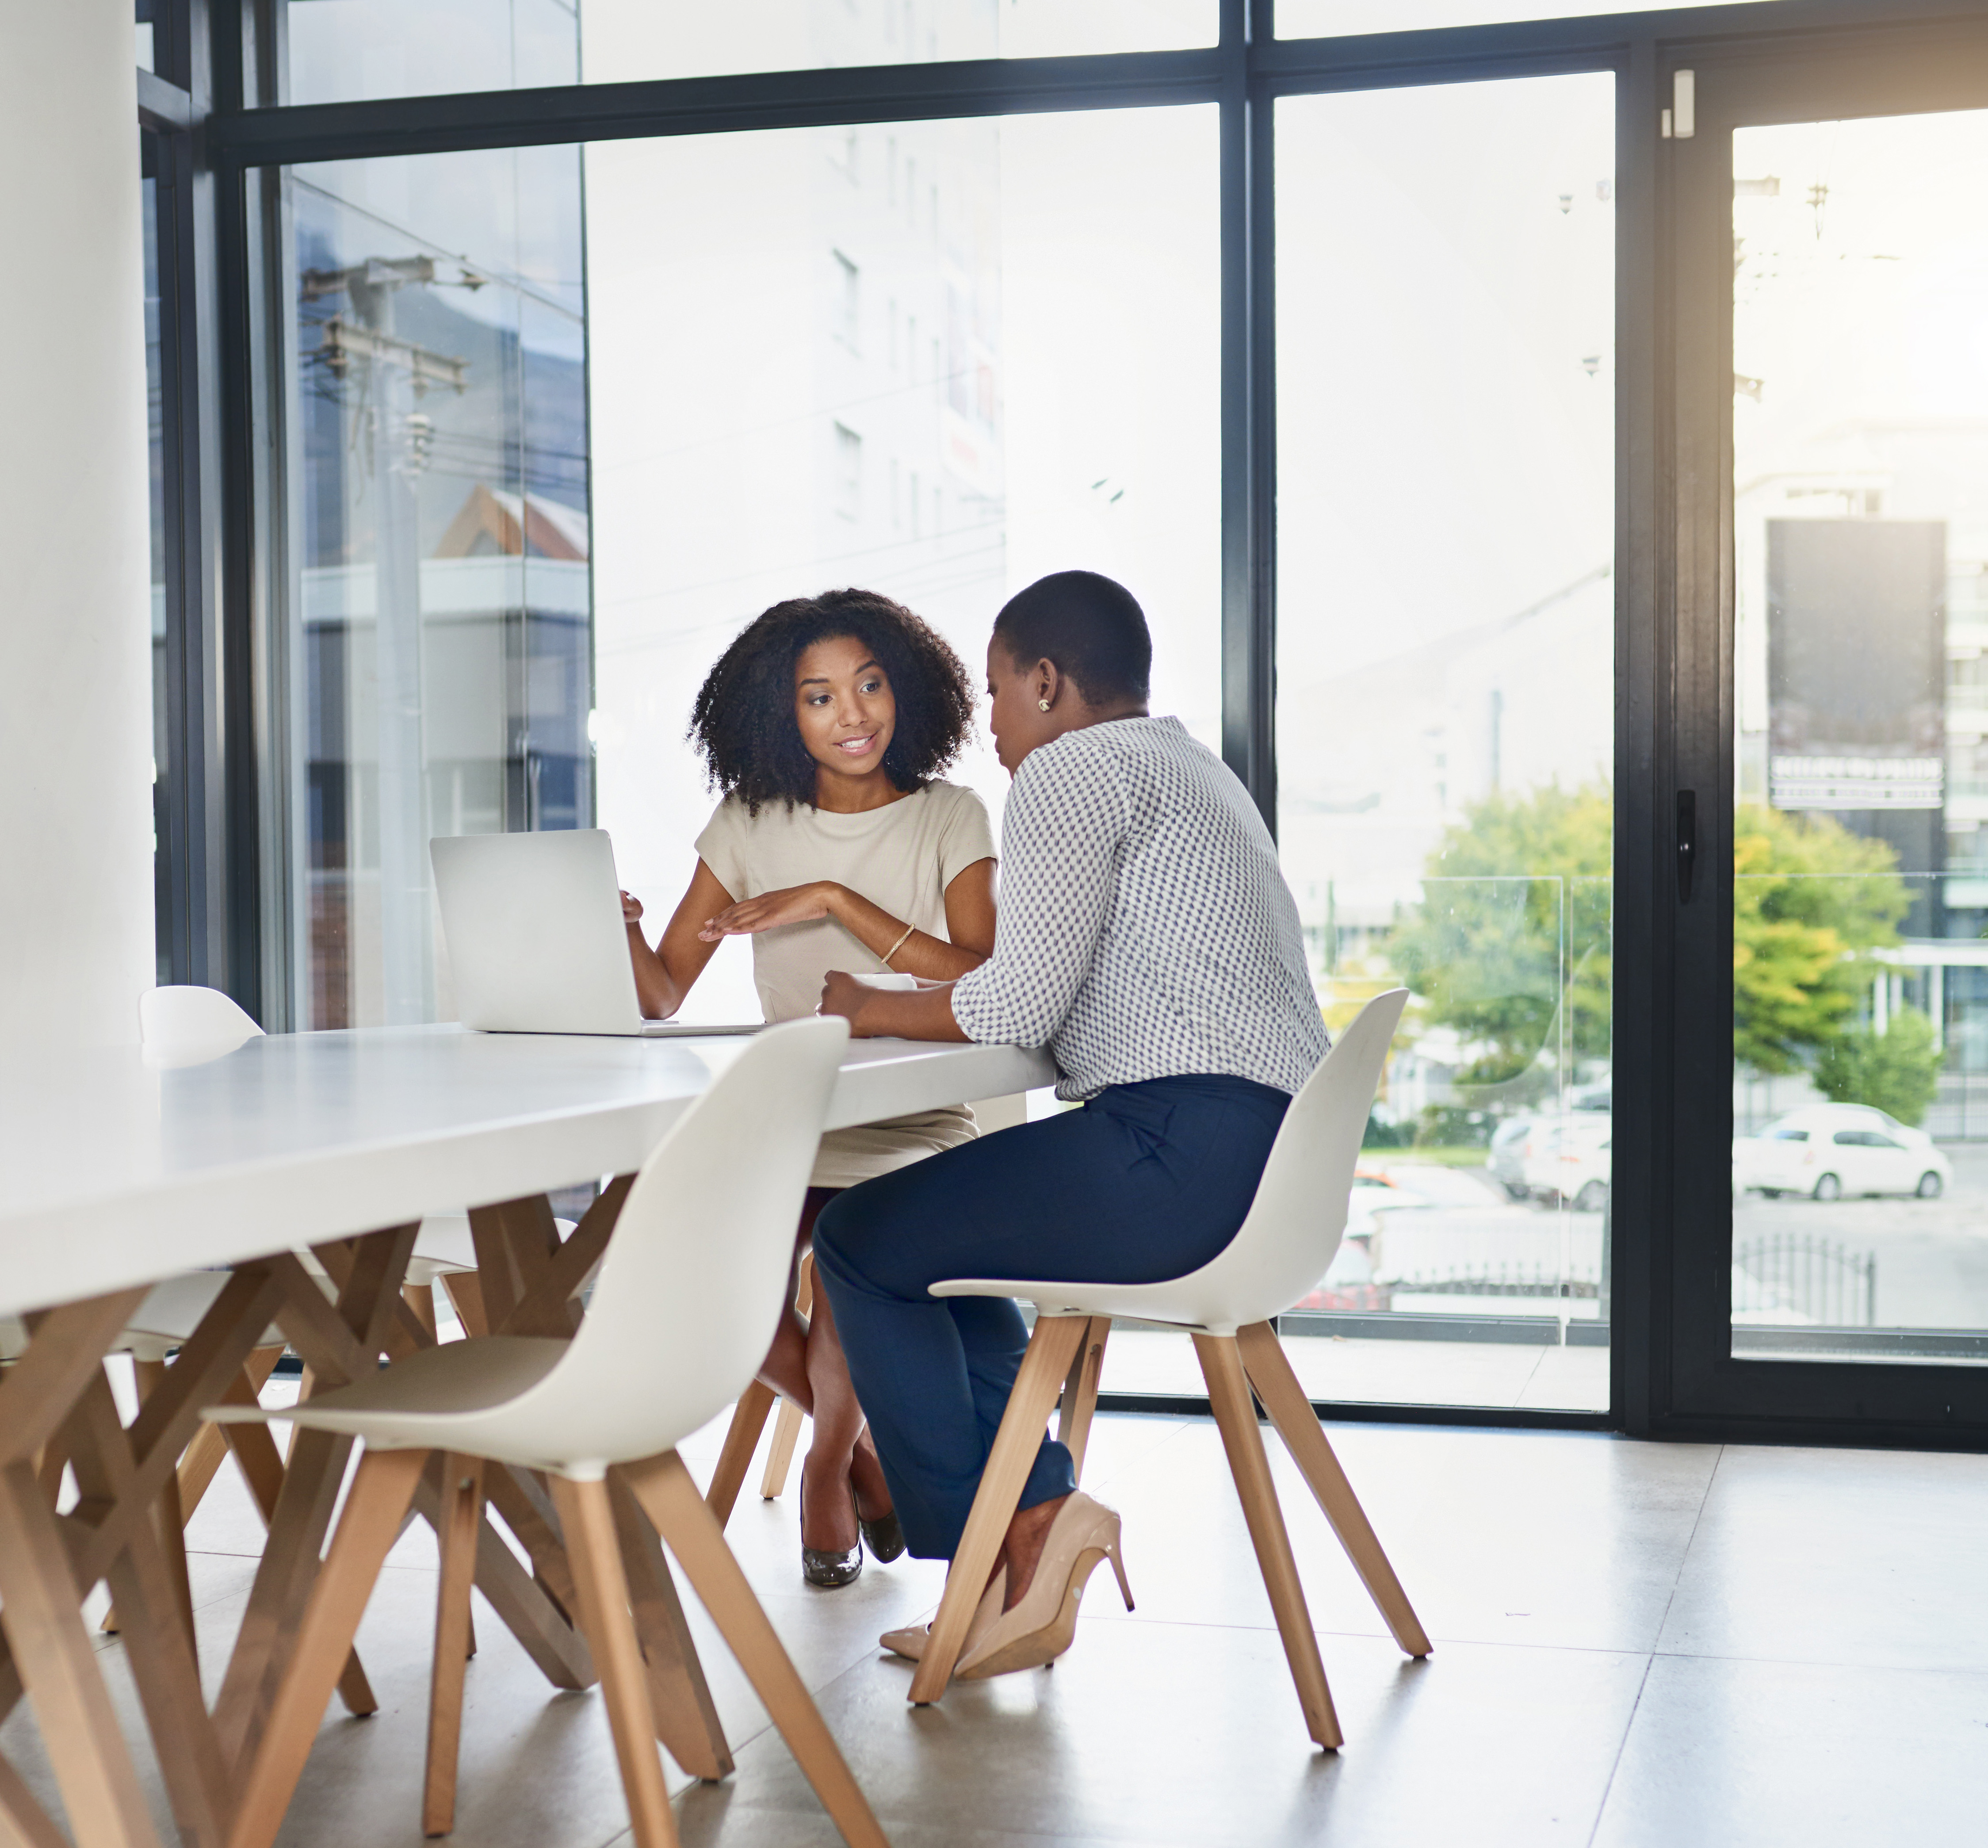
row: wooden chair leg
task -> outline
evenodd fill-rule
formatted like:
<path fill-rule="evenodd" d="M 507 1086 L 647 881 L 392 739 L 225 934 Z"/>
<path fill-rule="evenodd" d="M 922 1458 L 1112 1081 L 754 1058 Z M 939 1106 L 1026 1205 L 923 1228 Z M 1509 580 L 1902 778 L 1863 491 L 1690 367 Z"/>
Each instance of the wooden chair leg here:
<path fill-rule="evenodd" d="M 674 1848 L 678 1840 L 656 1740 L 655 1721 L 619 1548 L 610 1493 L 605 1481 L 577 1481 L 554 1476 L 550 1487 L 570 1553 L 581 1625 L 600 1676 L 637 1848 Z"/>
<path fill-rule="evenodd" d="M 1343 1741 L 1275 1489 L 1235 1338 L 1195 1334 L 1192 1337 L 1209 1391 L 1210 1399 L 1311 1738 L 1327 1749 L 1337 1749 Z"/>
<path fill-rule="evenodd" d="M 1046 1420 L 1092 1321 L 1088 1316 L 1039 1317 L 986 1467 L 962 1539 L 948 1575 L 945 1592 L 912 1680 L 909 1698 L 914 1704 L 929 1704 L 944 1694 L 1041 1441 Z"/>
<path fill-rule="evenodd" d="M 773 1440 L 759 1492 L 763 1500 L 777 1499 L 783 1493 L 805 1414 L 793 1403 L 783 1399 L 779 1402 Z M 794 1307 L 803 1319 L 811 1315 L 814 1290 L 814 1261 L 812 1250 L 803 1254 L 799 1264 Z"/>
<path fill-rule="evenodd" d="M 1086 1449 L 1098 1393 L 1104 1349 L 1110 1330 L 1110 1317 L 1091 1317 L 1063 1386 L 1057 1436 L 1071 1453 L 1077 1480 L 1080 1483 Z"/>
<path fill-rule="evenodd" d="M 487 1335 L 490 1331 L 478 1274 L 474 1271 L 444 1273 L 441 1281 L 465 1334 L 473 1337 Z"/>
<path fill-rule="evenodd" d="M 735 1766 L 655 1528 L 625 1483 L 610 1474 L 610 1493 L 635 1627 L 644 1660 L 658 1738 L 681 1768 L 702 1780 L 715 1782 L 731 1775 Z"/>
<path fill-rule="evenodd" d="M 459 1748 L 478 1536 L 482 1511 L 482 1460 L 445 1452 L 441 1457 L 441 1503 L 439 1522 L 440 1576 L 431 1686 L 422 1816 L 424 1836 L 446 1836 L 454 1825 Z"/>
<path fill-rule="evenodd" d="M 1411 1657 L 1426 1657 L 1432 1647 L 1347 1478 L 1272 1325 L 1266 1322 L 1241 1328 L 1237 1338 L 1242 1362 L 1252 1384 L 1400 1647 Z"/>
<path fill-rule="evenodd" d="M 407 1283 L 402 1284 L 402 1297 L 431 1340 L 439 1341 L 437 1308 L 434 1285 L 431 1283 Z"/>
<path fill-rule="evenodd" d="M 721 1526 L 728 1521 L 768 1416 L 777 1400 L 773 1390 L 756 1379 L 741 1395 L 735 1406 L 706 1498 Z"/>
<path fill-rule="evenodd" d="M 677 1558 L 818 1796 L 850 1848 L 887 1848 L 886 1839 L 819 1711 L 723 1538 L 722 1529 L 679 1457 L 673 1451 L 621 1470 L 620 1474 Z"/>
<path fill-rule="evenodd" d="M 762 1500 L 776 1500 L 783 1494 L 805 1416 L 791 1400 L 780 1399 L 775 1418 L 775 1428 L 760 1488 Z"/>
<path fill-rule="evenodd" d="M 228 1848 L 272 1848 L 384 1559 L 397 1538 L 430 1454 L 424 1450 L 368 1451 L 362 1457 L 323 1566 L 313 1583 L 292 1653 L 242 1785 Z"/>

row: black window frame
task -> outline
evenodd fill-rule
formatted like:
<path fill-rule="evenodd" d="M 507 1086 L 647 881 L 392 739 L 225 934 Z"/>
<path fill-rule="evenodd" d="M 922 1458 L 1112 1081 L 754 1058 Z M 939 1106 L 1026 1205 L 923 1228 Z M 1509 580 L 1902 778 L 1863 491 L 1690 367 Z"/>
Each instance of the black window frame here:
<path fill-rule="evenodd" d="M 1687 1068 L 1703 1049 L 1675 1029 L 1680 991 L 1672 798 L 1681 785 L 1679 738 L 1717 732 L 1691 635 L 1680 636 L 1679 433 L 1672 377 L 1675 303 L 1659 120 L 1673 71 L 1706 58 L 1773 59 L 1925 24 L 1982 19 L 1980 0 L 1787 0 L 1303 40 L 1276 38 L 1272 0 L 1219 0 L 1219 42 L 1203 49 L 791 71 L 289 107 L 279 96 L 286 0 L 154 0 L 164 19 L 158 78 L 140 73 L 141 107 L 171 111 L 188 168 L 175 235 L 184 312 L 177 324 L 181 566 L 169 591 L 169 631 L 181 658 L 174 721 L 200 749 L 179 756 L 169 797 L 185 834 L 173 939 L 186 942 L 184 978 L 225 987 L 274 1030 L 290 1024 L 280 827 L 285 665 L 269 586 L 284 541 L 278 364 L 283 312 L 263 256 L 281 232 L 276 172 L 297 162 L 624 138 L 1201 103 L 1219 107 L 1222 750 L 1275 830 L 1276 487 L 1273 115 L 1279 97 L 1581 73 L 1611 73 L 1617 88 L 1615 1099 L 1610 1411 L 1604 1415 L 1334 1403 L 1332 1416 L 1652 1432 L 1678 1429 L 1672 1399 L 1681 1213 L 1703 1196 L 1685 1134 L 1706 1128 Z M 1824 1419 L 1802 1436 L 1871 1440 L 1865 1426 Z M 1694 1436 L 1762 1427 L 1716 1416 L 1693 1424 Z M 1919 1427 L 1878 1440 L 1929 1441 Z M 1988 1444 L 1950 1430 L 1929 1440 Z"/>

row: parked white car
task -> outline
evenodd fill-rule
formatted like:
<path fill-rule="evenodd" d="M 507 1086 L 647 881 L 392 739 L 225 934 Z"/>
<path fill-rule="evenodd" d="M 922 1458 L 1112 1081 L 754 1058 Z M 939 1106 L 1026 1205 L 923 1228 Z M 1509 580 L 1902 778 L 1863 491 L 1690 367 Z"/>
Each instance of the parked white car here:
<path fill-rule="evenodd" d="M 1769 1125 L 1757 1138 L 1736 1139 L 1734 1146 L 1735 1183 L 1772 1197 L 1800 1193 L 1823 1201 L 1862 1195 L 1915 1195 L 1937 1198 L 1952 1180 L 1952 1165 L 1925 1132 L 1907 1127 L 1875 1107 L 1853 1105 L 1815 1105 L 1789 1113 Z"/>
<path fill-rule="evenodd" d="M 1553 1122 L 1536 1122 L 1524 1145 L 1523 1166 L 1526 1190 L 1537 1199 L 1568 1201 L 1581 1211 L 1600 1211 L 1607 1206 L 1611 1175 L 1612 1117 L 1608 1114 L 1582 1112 L 1572 1113 Z"/>

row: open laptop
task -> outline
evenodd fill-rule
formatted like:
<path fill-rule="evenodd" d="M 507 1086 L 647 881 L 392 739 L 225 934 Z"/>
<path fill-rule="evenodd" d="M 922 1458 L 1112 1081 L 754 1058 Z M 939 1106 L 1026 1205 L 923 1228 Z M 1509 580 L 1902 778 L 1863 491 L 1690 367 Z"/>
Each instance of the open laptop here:
<path fill-rule="evenodd" d="M 622 914 L 611 844 L 605 830 L 583 830 L 434 838 L 431 851 L 460 1020 L 485 1031 L 657 1037 L 697 1037 L 755 1033 L 761 1024 L 685 1024 L 644 1019 L 641 1015 Z"/>

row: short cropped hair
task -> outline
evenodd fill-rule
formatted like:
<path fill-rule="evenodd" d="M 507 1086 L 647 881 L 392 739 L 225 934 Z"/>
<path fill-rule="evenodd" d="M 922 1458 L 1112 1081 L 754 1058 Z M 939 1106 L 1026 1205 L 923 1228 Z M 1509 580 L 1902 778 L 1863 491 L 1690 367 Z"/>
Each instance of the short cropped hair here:
<path fill-rule="evenodd" d="M 1126 587 L 1100 574 L 1069 570 L 1041 578 L 1009 599 L 995 620 L 994 635 L 1017 665 L 1025 669 L 1046 658 L 1075 682 L 1087 703 L 1097 706 L 1148 697 L 1153 649 L 1150 632 L 1139 602 Z"/>
<path fill-rule="evenodd" d="M 954 760 L 968 739 L 975 706 L 975 693 L 962 662 L 946 641 L 911 610 L 878 593 L 851 588 L 785 601 L 765 611 L 740 633 L 712 668 L 696 698 L 687 737 L 705 760 L 710 785 L 723 796 L 737 795 L 752 816 L 770 803 L 814 805 L 816 767 L 802 741 L 795 717 L 795 671 L 801 655 L 818 642 L 846 637 L 858 641 L 884 669 L 896 700 L 896 724 L 882 767 L 894 787 L 908 794 L 922 787 Z"/>

